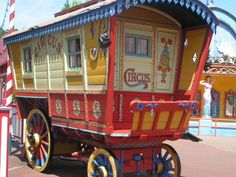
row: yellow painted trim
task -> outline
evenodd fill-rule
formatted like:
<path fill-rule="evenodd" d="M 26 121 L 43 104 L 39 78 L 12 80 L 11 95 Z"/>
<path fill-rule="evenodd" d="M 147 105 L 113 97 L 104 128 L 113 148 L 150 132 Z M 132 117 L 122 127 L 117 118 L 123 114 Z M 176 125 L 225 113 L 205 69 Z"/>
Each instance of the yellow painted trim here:
<path fill-rule="evenodd" d="M 26 89 L 29 88 L 34 88 L 34 82 L 32 78 L 30 79 L 24 79 L 24 85 Z"/>
<path fill-rule="evenodd" d="M 21 57 L 20 44 L 12 44 L 10 47 L 11 54 L 13 63 L 12 62 L 13 70 L 14 74 L 16 83 L 16 88 L 23 88 L 22 71 L 21 59 L 20 59 Z"/>
<path fill-rule="evenodd" d="M 83 77 L 82 76 L 80 77 L 67 77 L 67 80 L 68 86 L 71 85 L 82 85 L 83 83 Z"/>
<path fill-rule="evenodd" d="M 160 112 L 159 118 L 156 129 L 159 130 L 164 130 L 165 129 L 169 118 L 170 112 L 166 111 L 162 111 L 164 112 Z"/>
<path fill-rule="evenodd" d="M 140 116 L 140 112 L 135 112 L 133 118 L 132 131 L 136 131 L 138 127 L 139 119 Z"/>
<path fill-rule="evenodd" d="M 24 74 L 23 76 L 22 74 L 22 79 L 33 79 L 33 74 Z"/>
<path fill-rule="evenodd" d="M 144 116 L 142 126 L 142 130 L 151 130 L 153 125 L 154 120 L 156 113 L 157 112 L 153 113 L 153 116 L 151 116 L 151 112 L 150 111 L 146 111 L 144 114 Z"/>
<path fill-rule="evenodd" d="M 66 71 L 65 74 L 67 76 L 76 76 L 81 75 L 82 76 L 84 74 L 81 74 L 81 71 Z"/>
<path fill-rule="evenodd" d="M 173 116 L 172 123 L 171 121 L 170 129 L 178 129 L 180 123 L 182 119 L 182 117 L 184 113 L 183 111 L 176 111 Z"/>
<path fill-rule="evenodd" d="M 206 28 L 202 28 L 204 29 L 199 29 L 188 31 L 186 33 L 186 37 L 184 38 L 188 40 L 188 45 L 185 49 L 184 47 L 183 56 L 181 70 L 179 82 L 179 90 L 191 90 L 193 82 L 195 76 L 195 72 L 198 66 L 199 61 L 201 56 L 202 49 L 205 38 L 205 37 L 207 30 Z M 197 59 L 194 63 L 193 58 L 193 57 L 195 54 L 196 52 L 197 57 Z"/>
<path fill-rule="evenodd" d="M 187 128 L 189 124 L 189 121 L 191 116 L 191 112 L 189 111 L 186 116 L 185 121 L 183 125 L 183 128 Z"/>

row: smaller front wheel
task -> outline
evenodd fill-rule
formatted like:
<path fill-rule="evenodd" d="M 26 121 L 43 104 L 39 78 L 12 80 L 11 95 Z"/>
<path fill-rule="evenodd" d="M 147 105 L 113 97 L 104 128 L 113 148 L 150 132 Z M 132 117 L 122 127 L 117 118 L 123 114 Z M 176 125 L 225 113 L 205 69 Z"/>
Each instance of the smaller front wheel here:
<path fill-rule="evenodd" d="M 150 177 L 157 177 L 155 176 L 162 177 L 180 177 L 181 171 L 181 166 L 180 159 L 176 151 L 171 146 L 166 144 L 162 144 L 160 153 L 155 155 L 153 158 L 155 165 L 155 169 L 151 171 L 149 171 Z"/>
<path fill-rule="evenodd" d="M 118 177 L 118 174 L 117 161 L 107 150 L 103 149 L 95 149 L 91 155 L 90 155 L 87 167 L 87 176 L 90 177 Z"/>

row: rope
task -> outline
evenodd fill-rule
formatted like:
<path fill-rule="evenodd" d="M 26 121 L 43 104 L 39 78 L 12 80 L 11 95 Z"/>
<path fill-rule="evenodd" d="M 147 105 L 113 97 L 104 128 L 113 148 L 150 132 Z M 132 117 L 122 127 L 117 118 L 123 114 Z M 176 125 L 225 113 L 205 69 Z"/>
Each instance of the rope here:
<path fill-rule="evenodd" d="M 7 0 L 7 3 L 4 15 L 2 23 L 0 28 L 3 29 L 3 28 L 5 24 L 6 19 L 8 11 L 9 4 L 9 0 Z"/>

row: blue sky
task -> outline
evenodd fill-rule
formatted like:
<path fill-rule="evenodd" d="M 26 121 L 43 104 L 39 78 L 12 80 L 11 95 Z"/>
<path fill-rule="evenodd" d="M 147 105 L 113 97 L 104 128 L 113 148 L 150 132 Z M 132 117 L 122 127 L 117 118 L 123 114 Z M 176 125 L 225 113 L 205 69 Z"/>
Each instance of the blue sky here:
<path fill-rule="evenodd" d="M 15 23 L 15 27 L 19 29 L 30 27 L 53 18 L 54 13 L 55 13 L 61 10 L 66 0 L 16 0 L 16 4 L 15 8 L 16 14 Z M 236 9 L 235 11 L 236 4 L 236 0 L 214 0 L 214 2 L 215 6 L 220 7 L 228 11 L 234 15 L 235 17 L 236 15 Z M 8 0 L 0 0 L 0 25 L 1 27 L 6 6 Z M 8 15 L 6 21 L 4 28 L 5 30 L 8 26 Z M 205 0 L 201 0 L 205 3 L 207 1 Z M 70 2 L 73 0 L 69 0 Z"/>

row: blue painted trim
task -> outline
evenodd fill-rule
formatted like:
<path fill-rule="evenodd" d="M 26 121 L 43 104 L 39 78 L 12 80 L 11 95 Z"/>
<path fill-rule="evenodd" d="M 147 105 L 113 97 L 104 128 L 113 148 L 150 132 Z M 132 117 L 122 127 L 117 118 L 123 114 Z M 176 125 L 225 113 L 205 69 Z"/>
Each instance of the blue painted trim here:
<path fill-rule="evenodd" d="M 232 127 L 212 127 L 212 129 L 217 130 L 236 130 L 236 128 Z"/>
<path fill-rule="evenodd" d="M 57 32 L 66 30 L 71 28 L 98 20 L 111 17 L 117 14 L 118 15 L 122 13 L 123 9 L 128 9 L 133 6 L 137 6 L 139 4 L 144 4 L 144 3 L 148 4 L 152 3 L 153 4 L 164 4 L 162 3 L 174 4 L 190 11 L 203 19 L 211 28 L 213 32 L 215 32 L 218 21 L 214 13 L 205 5 L 201 1 L 197 0 L 139 0 L 141 1 L 135 0 L 118 0 L 106 5 L 101 6 L 87 12 L 82 13 L 64 20 L 45 26 L 41 27 L 36 26 L 29 29 L 28 31 L 18 34 L 4 38 L 4 43 L 7 44 L 17 43 L 39 37 L 45 35 Z"/>

